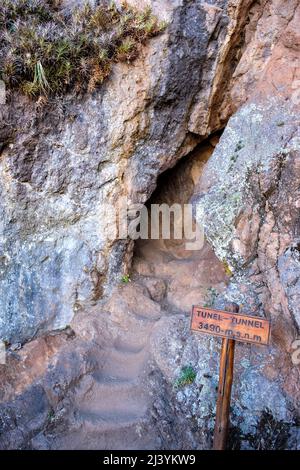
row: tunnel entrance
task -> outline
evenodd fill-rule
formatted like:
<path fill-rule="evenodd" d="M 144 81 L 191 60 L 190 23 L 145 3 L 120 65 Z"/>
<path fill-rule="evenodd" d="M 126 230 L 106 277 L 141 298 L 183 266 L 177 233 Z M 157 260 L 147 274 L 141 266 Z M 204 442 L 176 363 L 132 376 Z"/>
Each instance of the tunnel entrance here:
<path fill-rule="evenodd" d="M 164 285 L 165 294 L 164 301 L 165 308 L 175 309 L 179 311 L 189 312 L 192 305 L 199 303 L 210 305 L 217 293 L 224 290 L 228 281 L 223 264 L 219 261 L 207 241 L 205 241 L 202 249 L 190 250 L 186 248 L 186 240 L 184 236 L 180 239 L 174 239 L 174 232 L 171 227 L 171 239 L 158 238 L 160 239 L 136 240 L 133 259 L 133 277 L 146 285 L 157 280 Z M 149 219 L 151 216 L 151 204 L 179 204 L 183 205 L 189 203 L 199 188 L 200 179 L 205 165 L 212 153 L 221 135 L 216 133 L 208 140 L 200 144 L 197 148 L 184 158 L 173 168 L 165 172 L 158 178 L 157 187 L 147 204 Z M 171 218 L 171 226 L 176 222 L 175 217 Z"/>

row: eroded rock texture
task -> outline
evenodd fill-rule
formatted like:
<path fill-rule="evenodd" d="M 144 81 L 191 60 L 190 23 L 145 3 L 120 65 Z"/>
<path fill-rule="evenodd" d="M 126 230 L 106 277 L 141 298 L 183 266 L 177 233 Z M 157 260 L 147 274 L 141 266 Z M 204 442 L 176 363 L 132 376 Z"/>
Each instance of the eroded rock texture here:
<path fill-rule="evenodd" d="M 222 308 L 226 299 L 241 303 L 243 311 L 272 318 L 272 340 L 269 348 L 237 345 L 235 386 L 233 392 L 231 447 L 254 448 L 297 448 L 299 444 L 299 365 L 292 361 L 293 343 L 299 333 L 299 83 L 299 1 L 267 0 L 259 2 L 237 1 L 178 1 L 156 0 L 151 2 L 155 11 L 170 23 L 165 33 L 150 42 L 134 65 L 116 65 L 112 76 L 99 92 L 80 101 L 69 98 L 42 111 L 37 106 L 13 95 L 1 111 L 1 224 L 0 337 L 11 343 L 23 343 L 36 336 L 47 334 L 27 344 L 19 351 L 9 350 L 8 366 L 0 366 L 3 380 L 0 445 L 4 448 L 111 448 L 209 448 L 214 420 L 219 342 L 215 339 L 190 335 L 189 326 L 189 304 L 208 302 Z M 133 244 L 108 238 L 107 232 L 114 218 L 102 204 L 109 201 L 116 207 L 119 197 L 126 194 L 132 202 L 146 202 L 155 188 L 158 176 L 196 148 L 179 166 L 158 198 L 169 203 L 179 193 L 181 203 L 190 200 L 202 206 L 207 242 L 201 252 L 191 254 L 175 242 L 136 245 L 132 283 L 120 287 L 120 276 L 130 264 Z M 191 364 L 197 372 L 195 383 L 178 390 L 173 386 L 183 366 Z M 70 324 L 72 328 L 55 337 L 47 333 Z M 108 399 L 115 394 L 123 399 L 124 408 Z M 219 143 L 214 132 L 226 127 Z"/>

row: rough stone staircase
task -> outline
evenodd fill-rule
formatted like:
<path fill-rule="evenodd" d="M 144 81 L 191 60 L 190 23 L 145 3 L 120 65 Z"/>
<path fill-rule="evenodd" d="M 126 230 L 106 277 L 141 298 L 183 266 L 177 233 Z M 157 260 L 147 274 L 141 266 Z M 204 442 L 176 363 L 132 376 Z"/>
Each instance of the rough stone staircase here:
<path fill-rule="evenodd" d="M 130 320 L 128 329 L 118 325 L 119 334 L 111 347 L 106 350 L 105 361 L 100 368 L 91 375 L 84 377 L 77 388 L 73 405 L 75 409 L 72 420 L 72 425 L 67 435 L 63 435 L 55 441 L 50 447 L 60 449 L 80 449 L 125 450 L 152 449 L 157 447 L 157 437 L 149 427 L 149 410 L 151 403 L 151 396 L 144 379 L 146 374 L 149 359 L 148 342 L 151 331 L 157 319 L 157 310 L 155 307 L 153 319 L 148 309 L 147 317 L 136 315 L 131 311 L 129 315 Z"/>
<path fill-rule="evenodd" d="M 150 377 L 151 371 L 157 367 L 153 355 L 151 339 L 161 319 L 162 323 L 167 317 L 189 312 L 191 305 L 205 299 L 211 286 L 221 291 L 224 286 L 225 276 L 223 266 L 219 263 L 207 242 L 200 251 L 186 251 L 184 241 L 147 240 L 136 243 L 133 270 L 130 283 L 125 284 L 119 283 L 105 303 L 95 307 L 94 317 L 100 322 L 96 330 L 97 340 L 107 334 L 108 338 L 104 343 L 104 347 L 99 346 L 99 357 L 95 358 L 100 367 L 91 374 L 84 376 L 77 385 L 72 398 L 71 415 L 66 432 L 54 438 L 50 446 L 54 449 L 89 449 L 118 450 L 159 449 L 162 444 L 159 428 L 152 413 L 154 401 L 159 393 L 157 389 L 152 389 Z M 92 316 L 89 310 L 87 317 Z"/>
<path fill-rule="evenodd" d="M 142 246 L 137 258 L 131 282 L 126 285 L 118 285 L 106 304 L 101 306 L 96 312 L 97 317 L 106 319 L 106 327 L 100 326 L 97 334 L 100 338 L 107 329 L 111 338 L 105 343 L 105 351 L 99 349 L 99 368 L 91 374 L 84 376 L 77 386 L 73 397 L 72 414 L 67 432 L 55 437 L 51 444 L 52 449 L 128 450 L 149 449 L 159 449 L 161 445 L 161 438 L 158 430 L 160 426 L 153 426 L 152 406 L 157 391 L 152 391 L 149 378 L 153 361 L 150 344 L 152 334 L 158 321 L 164 316 L 173 316 L 180 312 L 187 312 L 193 300 L 199 299 L 201 288 L 214 282 L 216 286 L 222 285 L 223 276 L 218 273 L 219 267 L 212 252 L 207 246 L 192 256 L 178 255 L 178 249 L 165 250 L 156 244 L 152 246 Z M 161 298 L 157 298 L 158 289 L 162 282 L 165 288 L 161 290 Z M 205 262 L 205 269 L 198 269 Z"/>

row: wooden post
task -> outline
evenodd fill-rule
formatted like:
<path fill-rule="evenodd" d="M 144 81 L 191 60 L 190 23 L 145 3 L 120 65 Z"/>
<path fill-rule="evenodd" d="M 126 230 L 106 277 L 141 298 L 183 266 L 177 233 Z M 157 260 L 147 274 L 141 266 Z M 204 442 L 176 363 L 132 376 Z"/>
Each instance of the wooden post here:
<path fill-rule="evenodd" d="M 235 344 L 235 340 L 224 338 L 222 341 L 222 347 L 220 361 L 219 381 L 216 414 L 216 418 L 214 432 L 213 450 L 224 450 L 226 447 L 226 442 L 229 423 L 230 404 L 232 383 L 233 379 L 234 354 Z M 236 313 L 239 311 L 239 306 L 234 303 L 226 305 L 226 311 Z"/>

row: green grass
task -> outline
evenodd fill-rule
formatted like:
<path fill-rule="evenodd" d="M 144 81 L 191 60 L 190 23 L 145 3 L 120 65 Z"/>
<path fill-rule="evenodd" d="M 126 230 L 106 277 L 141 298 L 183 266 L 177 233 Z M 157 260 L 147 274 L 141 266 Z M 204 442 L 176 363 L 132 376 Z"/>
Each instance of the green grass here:
<path fill-rule="evenodd" d="M 5 82 L 7 90 L 17 90 L 32 97 L 37 96 L 59 95 L 71 91 L 77 93 L 92 92 L 109 76 L 113 63 L 121 61 L 132 62 L 138 55 L 142 45 L 150 38 L 162 32 L 166 26 L 153 15 L 150 8 L 140 11 L 124 3 L 119 9 L 112 3 L 97 2 L 95 7 L 85 4 L 69 12 L 61 9 L 60 1 L 52 0 L 45 1 L 37 0 L 1 0 L 0 9 L 0 78 Z"/>
<path fill-rule="evenodd" d="M 131 281 L 130 276 L 129 274 L 125 274 L 127 275 L 123 275 L 121 278 L 121 282 L 126 283 L 126 284 L 130 282 Z"/>
<path fill-rule="evenodd" d="M 181 388 L 187 385 L 188 385 L 192 384 L 195 380 L 197 374 L 192 366 L 183 366 L 181 370 L 180 374 L 178 378 L 175 382 L 175 388 Z"/>

